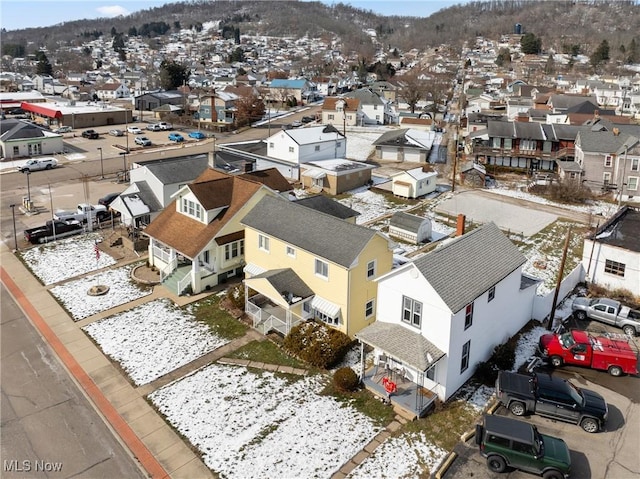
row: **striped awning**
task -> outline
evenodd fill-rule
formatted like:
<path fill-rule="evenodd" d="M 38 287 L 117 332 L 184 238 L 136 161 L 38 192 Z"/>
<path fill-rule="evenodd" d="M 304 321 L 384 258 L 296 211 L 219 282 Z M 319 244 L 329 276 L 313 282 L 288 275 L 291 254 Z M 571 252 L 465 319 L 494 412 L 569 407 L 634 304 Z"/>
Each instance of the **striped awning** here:
<path fill-rule="evenodd" d="M 243 272 L 252 276 L 258 275 L 266 271 L 266 269 L 254 264 L 250 263 L 249 263 L 243 268 Z"/>
<path fill-rule="evenodd" d="M 338 318 L 340 311 L 340 307 L 337 305 L 321 297 L 316 295 L 311 301 L 311 307 L 321 312 L 331 318 Z"/>
<path fill-rule="evenodd" d="M 302 176 L 309 177 L 315 179 L 325 178 L 327 176 L 325 172 L 321 170 L 312 168 L 312 169 L 307 170 L 302 173 Z"/>

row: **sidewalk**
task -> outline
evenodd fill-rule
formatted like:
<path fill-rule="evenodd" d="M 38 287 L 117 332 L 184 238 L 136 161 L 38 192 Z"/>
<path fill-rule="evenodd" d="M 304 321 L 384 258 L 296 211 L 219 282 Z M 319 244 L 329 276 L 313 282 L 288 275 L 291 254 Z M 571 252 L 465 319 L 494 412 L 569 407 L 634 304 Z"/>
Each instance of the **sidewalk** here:
<path fill-rule="evenodd" d="M 202 461 L 148 404 L 142 392 L 137 390 L 116 368 L 81 330 L 79 323 L 74 322 L 42 285 L 37 281 L 5 244 L 0 243 L 0 279 L 24 312 L 57 355 L 68 371 L 120 439 L 151 477 L 180 479 L 213 478 L 213 474 Z"/>

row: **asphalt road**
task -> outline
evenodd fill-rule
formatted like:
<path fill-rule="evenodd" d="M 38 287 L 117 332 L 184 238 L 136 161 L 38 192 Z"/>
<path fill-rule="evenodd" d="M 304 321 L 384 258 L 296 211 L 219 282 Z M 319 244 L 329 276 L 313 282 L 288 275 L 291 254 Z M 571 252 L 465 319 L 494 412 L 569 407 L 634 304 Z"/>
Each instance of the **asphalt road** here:
<path fill-rule="evenodd" d="M 1 406 L 0 415 L 2 431 L 1 449 L 2 463 L 0 475 L 3 479 L 18 478 L 143 478 L 147 476 L 138 468 L 137 463 L 121 445 L 51 351 L 2 285 L 0 289 L 1 309 L 1 357 L 0 374 Z"/>

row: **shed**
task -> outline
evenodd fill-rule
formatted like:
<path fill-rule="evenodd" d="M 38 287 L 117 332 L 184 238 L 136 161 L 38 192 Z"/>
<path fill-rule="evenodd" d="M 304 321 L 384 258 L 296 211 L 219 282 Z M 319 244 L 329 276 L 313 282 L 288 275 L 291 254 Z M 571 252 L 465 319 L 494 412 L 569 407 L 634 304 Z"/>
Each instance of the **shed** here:
<path fill-rule="evenodd" d="M 391 217 L 389 225 L 389 236 L 397 238 L 415 244 L 427 242 L 431 239 L 431 224 L 430 219 L 402 212 L 396 212 Z"/>

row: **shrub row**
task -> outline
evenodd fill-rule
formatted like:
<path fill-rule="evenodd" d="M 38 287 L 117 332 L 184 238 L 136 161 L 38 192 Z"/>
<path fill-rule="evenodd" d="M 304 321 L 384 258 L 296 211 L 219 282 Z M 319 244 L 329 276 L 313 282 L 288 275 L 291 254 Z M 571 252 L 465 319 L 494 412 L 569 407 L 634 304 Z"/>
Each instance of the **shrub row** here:
<path fill-rule="evenodd" d="M 328 326 L 321 323 L 310 321 L 294 327 L 285 338 L 282 346 L 290 353 L 313 366 L 325 369 L 331 368 L 338 363 L 352 346 L 353 340 L 343 333 Z"/>

